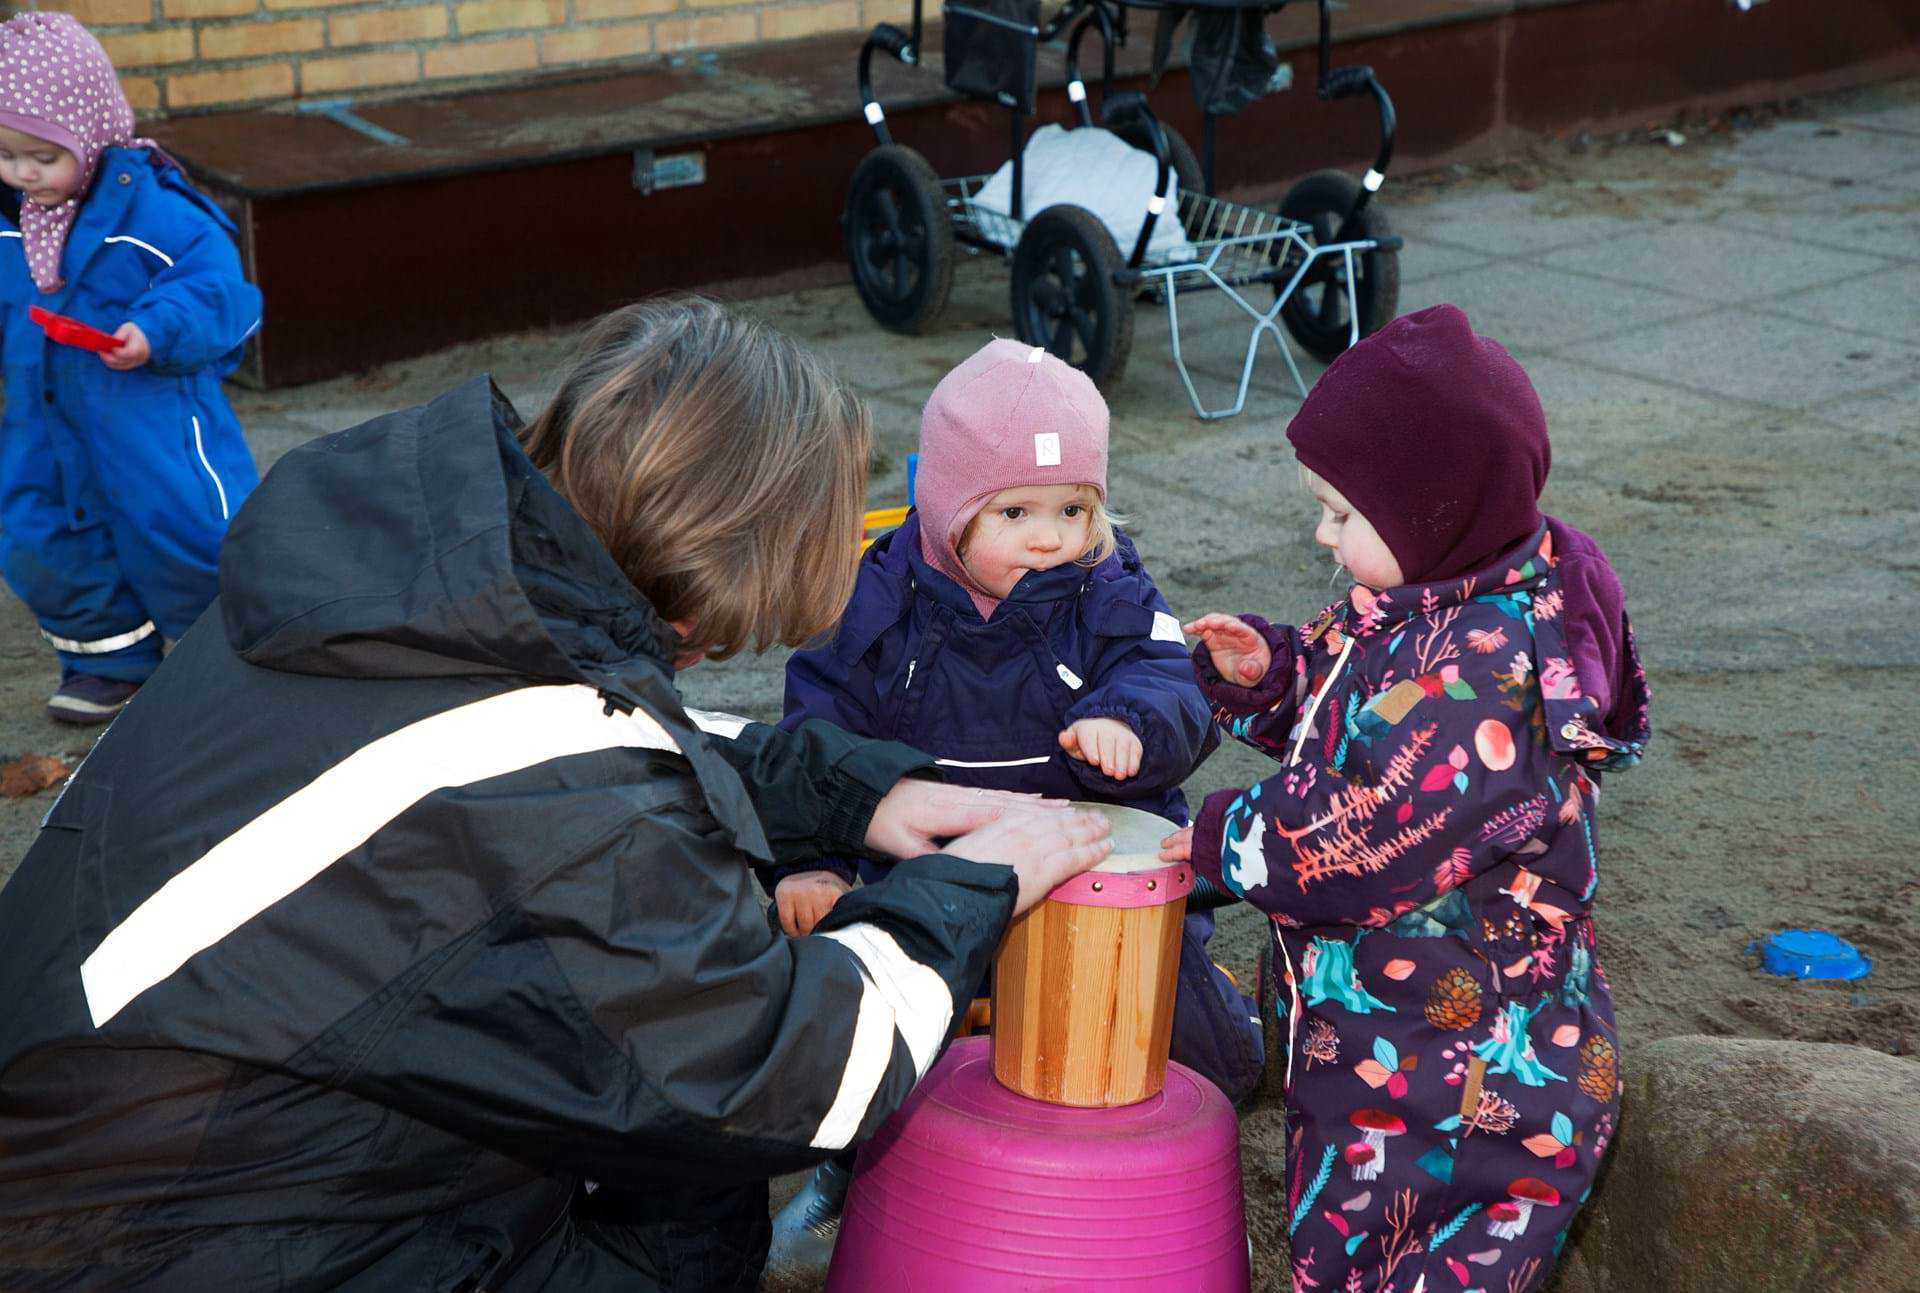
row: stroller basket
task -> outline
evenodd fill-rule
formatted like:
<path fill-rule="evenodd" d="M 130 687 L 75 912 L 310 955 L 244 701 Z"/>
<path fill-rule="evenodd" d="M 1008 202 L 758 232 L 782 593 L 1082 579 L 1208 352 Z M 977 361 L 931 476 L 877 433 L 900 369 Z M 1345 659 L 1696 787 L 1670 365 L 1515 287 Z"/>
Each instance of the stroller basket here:
<path fill-rule="evenodd" d="M 1304 254 L 1312 249 L 1306 239 L 1312 228 L 1269 211 L 1190 191 L 1179 195 L 1179 221 L 1189 243 L 1186 248 L 1147 254 L 1137 275 L 1152 292 L 1174 276 L 1207 273 L 1224 285 L 1240 286 L 1289 278 L 1299 257 L 1282 274 L 1277 267 L 1289 259 L 1284 244 L 1294 243 Z M 975 199 L 988 177 L 977 175 L 941 181 L 957 239 L 976 247 L 1009 252 L 1017 245 L 1026 223 L 981 204 Z"/>
<path fill-rule="evenodd" d="M 1352 296 L 1356 255 L 1378 248 L 1398 250 L 1399 238 L 1317 243 L 1313 226 L 1272 212 L 1199 193 L 1181 192 L 1177 211 L 1188 245 L 1144 256 L 1139 268 L 1116 271 L 1114 278 L 1167 310 L 1175 366 L 1197 415 L 1204 419 L 1232 416 L 1244 408 L 1261 336 L 1272 336 L 1303 399 L 1308 387 L 1275 320 L 1313 267 L 1331 261 L 1335 277 L 1316 291 L 1345 295 L 1349 346 L 1360 340 L 1358 307 Z M 1234 403 L 1212 411 L 1202 401 L 1182 352 L 1177 299 L 1182 292 L 1220 290 L 1252 321 Z M 940 181 L 956 241 L 1009 255 L 1019 244 L 1027 224 L 976 200 L 989 177 L 976 175 Z M 1262 284 L 1271 285 L 1276 293 L 1271 305 L 1255 305 L 1240 289 Z"/>
<path fill-rule="evenodd" d="M 1238 286 L 1271 279 L 1279 242 L 1311 230 L 1273 212 L 1195 193 L 1182 192 L 1179 204 L 1180 222 L 1193 249 L 1191 256 L 1148 255 L 1142 269 L 1159 268 L 1179 264 L 1207 264 L 1222 281 Z"/>

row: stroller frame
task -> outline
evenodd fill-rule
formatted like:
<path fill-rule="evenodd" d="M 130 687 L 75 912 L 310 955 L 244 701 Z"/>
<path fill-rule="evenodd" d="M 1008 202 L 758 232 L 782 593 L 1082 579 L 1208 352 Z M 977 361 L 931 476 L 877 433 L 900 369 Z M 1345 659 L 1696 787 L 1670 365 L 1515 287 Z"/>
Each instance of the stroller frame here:
<path fill-rule="evenodd" d="M 1372 94 L 1381 112 L 1381 144 L 1363 182 L 1355 186 L 1342 172 L 1322 172 L 1295 186 L 1295 193 L 1312 185 L 1319 202 L 1308 219 L 1286 215 L 1293 191 L 1278 213 L 1212 196 L 1216 116 L 1205 115 L 1205 167 L 1159 122 L 1141 93 L 1111 91 L 1115 47 L 1125 42 L 1126 7 L 1163 8 L 1162 0 L 1069 0 L 1047 21 L 1032 27 L 950 0 L 947 12 L 1016 32 L 1037 47 L 1072 26 L 1066 49 L 1068 100 L 1083 127 L 1094 121 L 1079 63 L 1079 44 L 1090 29 L 1102 35 L 1102 121 L 1156 159 L 1156 181 L 1138 235 L 1123 262 L 1108 233 L 1083 208 L 1055 205 L 1029 219 L 1023 213 L 1026 115 L 1014 94 L 996 95 L 1010 109 L 1011 213 L 991 209 L 976 201 L 986 175 L 938 179 L 917 154 L 896 144 L 871 83 L 871 59 L 877 49 L 910 66 L 918 64 L 923 14 L 916 0 L 911 33 L 885 23 L 876 27 L 859 55 L 858 80 L 864 115 L 881 143 L 856 172 L 844 221 L 856 285 L 874 317 L 901 332 L 920 332 L 943 305 L 947 279 L 911 284 L 900 257 L 917 243 L 898 217 L 917 206 L 920 237 L 1002 254 L 1014 263 L 1014 321 L 1020 337 L 1072 361 L 1076 339 L 1089 354 L 1082 367 L 1103 384 L 1118 378 L 1130 347 L 1132 298 L 1137 295 L 1166 307 L 1174 363 L 1196 416 L 1205 421 L 1231 417 L 1244 410 L 1263 335 L 1272 336 L 1303 399 L 1307 388 L 1284 328 L 1320 357 L 1330 358 L 1391 318 L 1400 242 L 1370 202 L 1390 164 L 1396 123 L 1391 101 L 1368 67 L 1330 68 L 1330 0 L 1320 0 L 1320 99 Z M 1233 403 L 1210 410 L 1201 398 L 1181 345 L 1179 295 L 1200 290 L 1221 290 L 1251 322 Z M 863 213 L 863 175 L 884 159 L 915 191 L 879 208 L 884 229 L 855 226 Z M 1185 171 L 1175 212 L 1191 251 L 1183 256 L 1148 252 L 1154 228 L 1166 211 L 1175 166 Z M 900 297 L 920 287 L 936 297 L 933 310 L 892 319 L 882 310 L 889 287 Z M 1105 320 L 1089 320 L 1075 304 L 1090 295 L 1103 311 L 1124 315 L 1117 362 L 1111 362 Z M 1360 296 L 1363 265 L 1375 267 L 1369 290 L 1385 281 L 1385 302 Z M 1262 309 L 1243 290 L 1262 283 L 1273 289 L 1273 302 Z M 1022 290 L 1038 259 L 1047 290 Z M 875 245 L 891 256 L 891 280 L 876 270 Z M 1287 0 L 1256 0 L 1254 7 L 1275 12 Z M 1321 289 L 1318 305 L 1304 299 L 1308 284 Z M 1044 247 L 1029 248 L 1040 225 Z M 1318 322 L 1310 340 L 1299 333 Z"/>

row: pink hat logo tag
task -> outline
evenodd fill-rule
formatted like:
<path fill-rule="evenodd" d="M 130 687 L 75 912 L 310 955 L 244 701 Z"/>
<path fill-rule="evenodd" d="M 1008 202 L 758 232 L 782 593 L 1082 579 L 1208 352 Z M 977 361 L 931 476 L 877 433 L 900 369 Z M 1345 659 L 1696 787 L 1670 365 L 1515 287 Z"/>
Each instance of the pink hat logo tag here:
<path fill-rule="evenodd" d="M 1035 434 L 1034 439 L 1036 465 L 1042 467 L 1057 466 L 1061 464 L 1061 447 L 1059 434 L 1050 432 Z"/>

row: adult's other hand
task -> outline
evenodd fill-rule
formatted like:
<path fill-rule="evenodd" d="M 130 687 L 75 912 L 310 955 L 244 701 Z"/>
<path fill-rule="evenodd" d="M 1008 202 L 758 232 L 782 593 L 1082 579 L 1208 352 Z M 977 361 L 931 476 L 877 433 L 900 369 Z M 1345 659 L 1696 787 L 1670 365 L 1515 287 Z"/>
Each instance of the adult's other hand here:
<path fill-rule="evenodd" d="M 944 853 L 968 860 L 1013 866 L 1019 878 L 1019 894 L 1014 915 L 1025 912 L 1063 882 L 1099 863 L 1112 853 L 1111 826 L 1105 818 L 1090 812 L 1009 812 L 996 821 L 946 844 Z"/>
<path fill-rule="evenodd" d="M 1065 809 L 1065 801 L 1009 792 L 952 786 L 936 782 L 908 778 L 898 782 L 879 803 L 872 817 L 865 842 L 873 851 L 904 860 L 942 850 L 939 842 L 967 834 L 993 822 L 1009 811 L 1044 813 Z"/>

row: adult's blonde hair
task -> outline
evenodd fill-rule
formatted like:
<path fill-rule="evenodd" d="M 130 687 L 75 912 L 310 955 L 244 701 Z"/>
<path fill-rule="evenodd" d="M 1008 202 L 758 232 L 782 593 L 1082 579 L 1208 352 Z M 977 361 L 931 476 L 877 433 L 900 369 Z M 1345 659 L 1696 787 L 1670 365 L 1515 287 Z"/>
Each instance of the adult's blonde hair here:
<path fill-rule="evenodd" d="M 689 622 L 678 648 L 724 658 L 743 648 L 802 643 L 834 626 L 852 595 L 872 428 L 866 406 L 820 361 L 775 329 L 702 298 L 677 296 L 637 303 L 604 315 L 587 330 L 571 370 L 547 409 L 520 434 L 528 456 L 588 523 L 635 586 L 665 620 Z"/>

